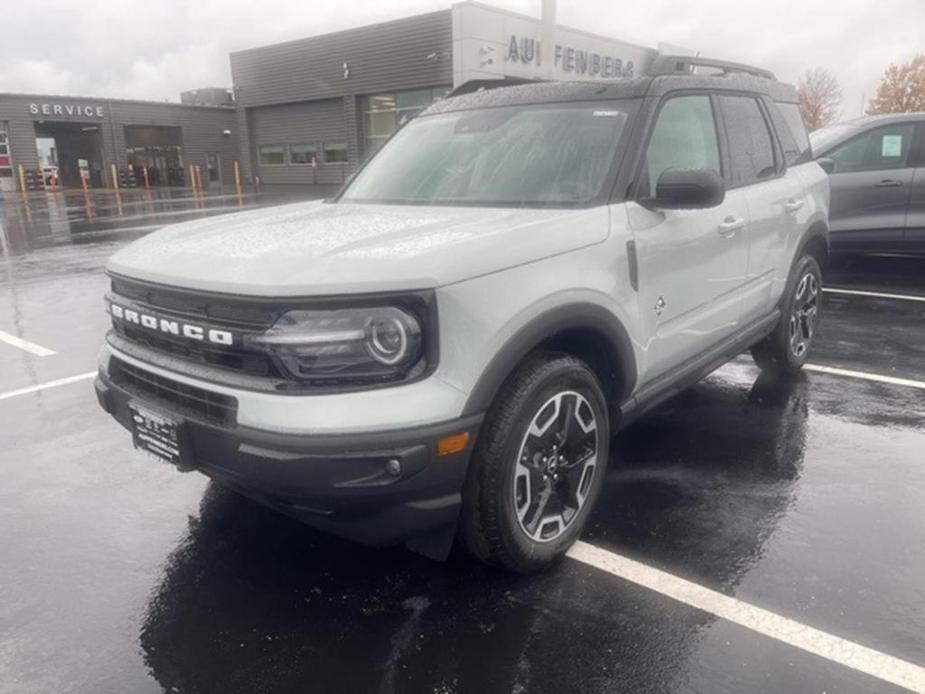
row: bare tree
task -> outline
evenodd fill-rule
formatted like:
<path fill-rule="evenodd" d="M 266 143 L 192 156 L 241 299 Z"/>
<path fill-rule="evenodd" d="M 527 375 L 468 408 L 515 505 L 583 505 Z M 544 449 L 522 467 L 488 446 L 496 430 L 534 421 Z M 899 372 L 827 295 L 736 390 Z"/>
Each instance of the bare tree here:
<path fill-rule="evenodd" d="M 870 100 L 867 109 L 867 114 L 899 113 L 917 111 L 925 111 L 925 53 L 916 55 L 909 63 L 897 65 L 891 64 L 885 72 L 875 97 Z"/>
<path fill-rule="evenodd" d="M 842 98 L 842 91 L 834 74 L 825 68 L 817 67 L 807 71 L 797 86 L 800 110 L 805 124 L 809 131 L 816 130 L 835 121 L 839 117 Z"/>

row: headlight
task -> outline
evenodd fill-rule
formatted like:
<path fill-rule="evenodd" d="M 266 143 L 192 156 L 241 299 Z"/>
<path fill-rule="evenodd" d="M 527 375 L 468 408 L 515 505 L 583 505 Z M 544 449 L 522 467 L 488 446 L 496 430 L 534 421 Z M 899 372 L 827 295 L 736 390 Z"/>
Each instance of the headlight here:
<path fill-rule="evenodd" d="M 394 307 L 373 307 L 330 310 L 294 310 L 282 315 L 267 332 L 245 338 L 250 347 L 267 352 L 278 360 L 286 371 L 297 381 L 314 384 L 387 382 L 411 377 L 426 368 L 424 356 L 421 324 L 416 317 L 407 311 Z"/>

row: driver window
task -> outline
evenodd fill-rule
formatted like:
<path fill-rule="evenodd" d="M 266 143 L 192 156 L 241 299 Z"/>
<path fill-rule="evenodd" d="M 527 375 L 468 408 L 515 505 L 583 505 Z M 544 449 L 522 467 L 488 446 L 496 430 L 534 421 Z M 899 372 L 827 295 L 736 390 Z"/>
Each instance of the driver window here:
<path fill-rule="evenodd" d="M 913 137 L 913 124 L 898 124 L 866 132 L 851 139 L 834 149 L 828 155 L 836 164 L 835 173 L 881 170 L 904 168 L 908 166 L 907 162 Z"/>
<path fill-rule="evenodd" d="M 670 98 L 661 108 L 647 148 L 645 161 L 646 173 L 643 177 L 643 185 L 648 185 L 648 190 L 640 190 L 642 198 L 655 195 L 657 179 L 668 168 L 689 169 L 710 169 L 721 174 L 720 159 L 715 123 L 710 97 L 705 95 L 692 95 Z"/>

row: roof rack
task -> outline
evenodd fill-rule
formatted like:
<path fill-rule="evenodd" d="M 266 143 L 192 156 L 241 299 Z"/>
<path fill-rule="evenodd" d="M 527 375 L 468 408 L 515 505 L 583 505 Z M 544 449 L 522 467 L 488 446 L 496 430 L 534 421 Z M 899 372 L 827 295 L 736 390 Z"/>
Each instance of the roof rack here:
<path fill-rule="evenodd" d="M 516 86 L 524 84 L 534 83 L 538 80 L 523 78 L 512 78 L 506 77 L 501 79 L 476 79 L 468 81 L 456 87 L 447 94 L 447 97 L 453 97 L 477 91 L 502 87 Z"/>
<path fill-rule="evenodd" d="M 743 64 L 694 56 L 660 55 L 655 57 L 647 72 L 651 76 L 689 74 L 693 72 L 695 67 L 708 67 L 718 69 L 722 74 L 741 73 L 772 80 L 776 80 L 775 75 L 770 71 Z"/>

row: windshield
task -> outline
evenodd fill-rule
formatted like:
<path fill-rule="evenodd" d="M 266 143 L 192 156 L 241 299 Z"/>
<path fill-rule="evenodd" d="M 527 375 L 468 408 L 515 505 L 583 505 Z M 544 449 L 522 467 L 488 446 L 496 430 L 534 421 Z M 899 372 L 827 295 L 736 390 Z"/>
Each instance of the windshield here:
<path fill-rule="evenodd" d="M 461 204 L 567 206 L 590 202 L 602 191 L 621 143 L 633 102 L 618 102 L 606 102 L 534 105 L 473 110 L 420 117 L 410 122 L 364 167 L 341 197 L 341 201 L 439 205 Z"/>

